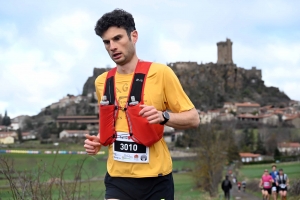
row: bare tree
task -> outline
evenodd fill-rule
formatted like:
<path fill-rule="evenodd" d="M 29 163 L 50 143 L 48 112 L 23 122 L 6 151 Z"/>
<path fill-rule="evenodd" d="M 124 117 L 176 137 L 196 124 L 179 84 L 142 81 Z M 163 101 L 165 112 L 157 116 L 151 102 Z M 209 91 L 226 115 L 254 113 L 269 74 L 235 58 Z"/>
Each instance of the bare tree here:
<path fill-rule="evenodd" d="M 193 131 L 195 136 L 194 143 L 198 144 L 197 152 L 196 167 L 194 171 L 194 178 L 195 176 L 197 186 L 200 187 L 209 192 L 210 196 L 213 197 L 218 194 L 218 185 L 222 178 L 222 174 L 223 168 L 227 160 L 227 154 L 228 146 L 226 132 L 219 127 L 215 124 L 211 124 L 207 125 L 202 125 L 197 129 Z"/>

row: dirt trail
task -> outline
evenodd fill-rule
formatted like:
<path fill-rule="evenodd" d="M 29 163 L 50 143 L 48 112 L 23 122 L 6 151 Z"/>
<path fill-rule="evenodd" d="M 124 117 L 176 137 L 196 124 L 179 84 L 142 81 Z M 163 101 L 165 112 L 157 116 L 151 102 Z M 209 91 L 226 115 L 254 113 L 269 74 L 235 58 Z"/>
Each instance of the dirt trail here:
<path fill-rule="evenodd" d="M 260 200 L 263 198 L 259 198 L 250 193 L 246 191 L 246 192 L 241 191 L 239 192 L 236 184 L 233 183 L 233 187 L 231 191 L 231 199 L 234 200 Z"/>

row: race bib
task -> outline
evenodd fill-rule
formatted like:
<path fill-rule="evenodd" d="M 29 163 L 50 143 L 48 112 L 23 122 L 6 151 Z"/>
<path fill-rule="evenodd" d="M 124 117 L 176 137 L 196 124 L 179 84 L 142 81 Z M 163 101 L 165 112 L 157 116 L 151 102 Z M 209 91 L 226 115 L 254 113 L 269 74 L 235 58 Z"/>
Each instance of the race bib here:
<path fill-rule="evenodd" d="M 113 152 L 114 160 L 122 162 L 139 163 L 149 163 L 149 147 L 143 146 L 145 145 L 135 143 L 130 137 L 129 133 L 121 132 L 117 132 L 117 137 L 114 143 L 113 144 Z"/>
<path fill-rule="evenodd" d="M 270 183 L 268 182 L 264 182 L 264 187 L 269 187 L 270 185 Z"/>
<path fill-rule="evenodd" d="M 284 189 L 285 187 L 286 189 L 286 184 L 280 184 L 280 188 Z"/>

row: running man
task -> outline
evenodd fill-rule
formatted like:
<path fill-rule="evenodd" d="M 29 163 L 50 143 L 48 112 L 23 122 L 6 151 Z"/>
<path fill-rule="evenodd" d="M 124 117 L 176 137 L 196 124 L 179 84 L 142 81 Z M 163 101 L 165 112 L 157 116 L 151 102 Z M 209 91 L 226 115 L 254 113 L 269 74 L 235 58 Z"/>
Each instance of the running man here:
<path fill-rule="evenodd" d="M 289 180 L 286 174 L 284 174 L 283 169 L 279 169 L 279 173 L 276 178 L 276 184 L 278 187 L 279 194 L 281 198 L 281 200 L 286 200 L 287 192 L 287 188 L 289 185 Z"/>
<path fill-rule="evenodd" d="M 272 177 L 274 182 L 272 184 L 272 194 L 273 200 L 277 200 L 278 191 L 276 183 L 276 178 L 279 173 L 278 172 L 276 169 L 277 169 L 277 166 L 276 165 L 272 165 L 272 172 L 270 172 L 270 174 Z"/>
<path fill-rule="evenodd" d="M 105 196 L 106 200 L 117 199 L 127 200 L 140 199 L 154 200 L 159 199 L 174 200 L 174 186 L 172 172 L 172 160 L 167 145 L 163 138 L 163 128 L 165 124 L 178 129 L 197 128 L 200 121 L 198 113 L 194 106 L 184 91 L 177 77 L 170 67 L 162 64 L 143 61 L 138 58 L 136 50 L 136 44 L 138 40 L 138 35 L 133 16 L 124 10 L 117 9 L 103 15 L 97 22 L 95 29 L 96 34 L 101 37 L 105 48 L 111 58 L 116 64 L 116 68 L 102 74 L 95 80 L 95 87 L 99 105 L 100 123 L 100 130 L 98 136 L 86 135 L 84 147 L 89 155 L 94 155 L 98 153 L 102 145 L 109 146 L 108 150 L 107 171 L 104 181 L 106 189 Z"/>
<path fill-rule="evenodd" d="M 273 181 L 274 182 L 272 177 L 269 173 L 267 169 L 265 169 L 261 179 L 260 182 L 259 187 L 262 187 L 262 191 L 263 199 L 265 200 L 269 200 L 270 198 L 272 186 Z"/>

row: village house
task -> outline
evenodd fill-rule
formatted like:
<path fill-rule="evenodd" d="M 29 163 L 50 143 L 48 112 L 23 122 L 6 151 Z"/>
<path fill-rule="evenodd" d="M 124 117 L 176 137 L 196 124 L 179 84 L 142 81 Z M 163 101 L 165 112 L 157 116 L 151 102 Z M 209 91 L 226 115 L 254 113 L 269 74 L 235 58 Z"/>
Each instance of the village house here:
<path fill-rule="evenodd" d="M 262 114 L 264 115 L 260 115 L 259 120 L 260 123 L 274 126 L 278 124 L 279 120 L 279 118 L 277 114 Z"/>
<path fill-rule="evenodd" d="M 288 155 L 299 155 L 300 153 L 300 143 L 296 143 L 282 142 L 284 143 L 279 143 L 278 146 L 278 150 L 282 153 L 284 153 Z"/>
<path fill-rule="evenodd" d="M 247 153 L 249 152 L 245 152 L 243 153 L 239 153 L 240 156 L 243 163 L 252 162 L 262 161 L 263 159 L 263 157 L 259 154 Z"/>
<path fill-rule="evenodd" d="M 13 144 L 17 135 L 15 132 L 0 132 L 0 144 Z"/>
<path fill-rule="evenodd" d="M 237 103 L 235 104 L 236 108 L 236 110 L 237 114 L 241 114 L 250 113 L 254 114 L 255 113 L 259 113 L 260 111 L 260 104 L 248 102 L 244 103 Z"/>
<path fill-rule="evenodd" d="M 247 113 L 248 114 L 239 114 L 237 117 L 238 120 L 241 121 L 256 121 L 258 122 L 260 118 L 260 116 Z"/>
<path fill-rule="evenodd" d="M 178 137 L 183 135 L 183 132 L 181 131 L 175 131 L 175 129 L 171 127 L 165 125 L 164 128 L 164 132 L 163 137 L 166 143 L 169 143 L 177 141 Z"/>
<path fill-rule="evenodd" d="M 85 134 L 90 134 L 90 131 L 86 130 L 63 130 L 63 131 L 59 133 L 59 137 L 60 139 L 65 138 L 84 138 L 85 136 Z"/>
<path fill-rule="evenodd" d="M 285 114 L 287 115 L 283 115 L 282 118 L 283 121 L 288 124 L 295 127 L 296 128 L 300 128 L 300 114 L 295 114 L 289 115 Z"/>
<path fill-rule="evenodd" d="M 99 120 L 97 115 L 91 115 L 89 116 L 58 116 L 56 120 L 57 126 L 60 127 L 67 127 L 71 124 L 76 124 L 78 127 L 82 125 L 86 125 L 88 130 L 93 129 L 98 129 L 99 127 Z"/>
<path fill-rule="evenodd" d="M 219 114 L 216 118 L 217 120 L 222 121 L 230 121 L 235 119 L 234 115 L 230 113 L 223 113 Z"/>
<path fill-rule="evenodd" d="M 234 102 L 225 102 L 223 108 L 224 108 L 226 113 L 232 112 L 236 112 L 236 106 Z"/>
<path fill-rule="evenodd" d="M 32 132 L 23 132 L 21 133 L 22 137 L 22 140 L 25 141 L 29 140 L 33 140 L 37 139 L 36 135 Z"/>
<path fill-rule="evenodd" d="M 12 130 L 12 127 L 10 126 L 6 127 L 8 126 L 0 125 L 0 132 L 3 131 Z"/>
<path fill-rule="evenodd" d="M 212 119 L 211 120 L 211 116 L 204 112 L 200 112 L 199 114 L 200 122 L 201 124 L 205 124 L 210 123 Z"/>

